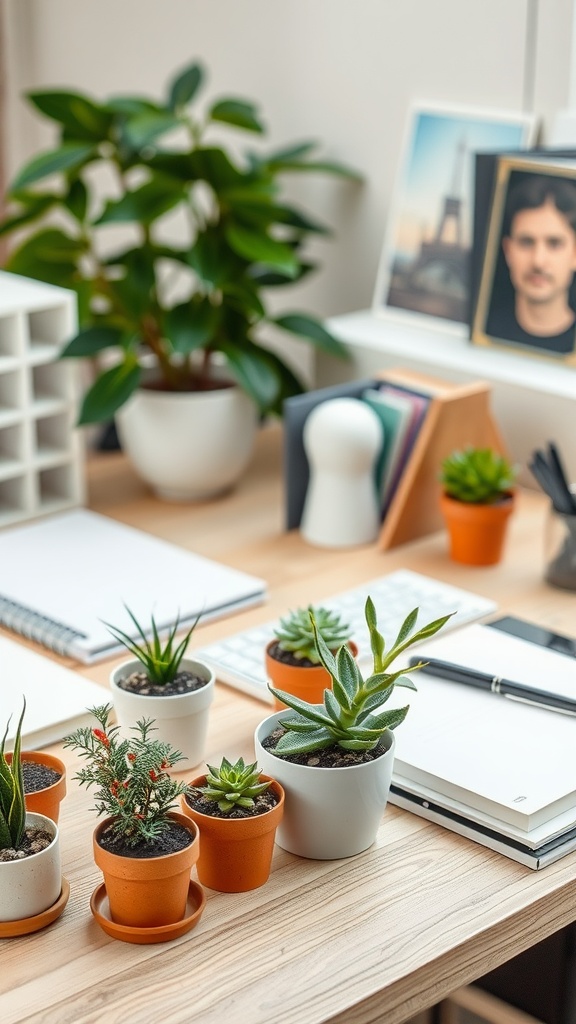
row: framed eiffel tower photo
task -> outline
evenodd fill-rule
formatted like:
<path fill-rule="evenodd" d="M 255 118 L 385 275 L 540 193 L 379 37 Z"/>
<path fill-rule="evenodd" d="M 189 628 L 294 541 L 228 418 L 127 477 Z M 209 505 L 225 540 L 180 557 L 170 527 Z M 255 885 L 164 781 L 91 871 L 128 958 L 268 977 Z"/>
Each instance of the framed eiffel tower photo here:
<path fill-rule="evenodd" d="M 496 152 L 527 148 L 534 143 L 536 120 L 533 115 L 416 103 L 410 111 L 377 277 L 373 306 L 375 312 L 466 336 L 470 319 L 470 275 L 474 189 L 474 158 L 478 151 Z"/>

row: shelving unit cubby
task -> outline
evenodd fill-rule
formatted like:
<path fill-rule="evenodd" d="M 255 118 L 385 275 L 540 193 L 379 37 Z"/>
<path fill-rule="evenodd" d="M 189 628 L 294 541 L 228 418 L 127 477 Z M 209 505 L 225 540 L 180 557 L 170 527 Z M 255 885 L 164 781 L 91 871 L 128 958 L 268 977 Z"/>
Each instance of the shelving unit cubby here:
<path fill-rule="evenodd" d="M 76 298 L 73 292 L 0 271 L 0 527 L 79 505 L 84 502 L 84 472 L 82 439 L 74 425 L 77 417 L 78 394 L 75 363 L 58 359 L 63 346 L 76 330 Z"/>

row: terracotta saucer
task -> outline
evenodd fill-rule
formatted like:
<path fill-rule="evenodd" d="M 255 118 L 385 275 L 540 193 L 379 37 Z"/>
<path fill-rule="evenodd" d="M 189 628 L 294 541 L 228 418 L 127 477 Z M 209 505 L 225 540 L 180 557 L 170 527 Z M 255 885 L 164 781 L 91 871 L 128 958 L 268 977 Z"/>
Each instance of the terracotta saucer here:
<path fill-rule="evenodd" d="M 0 938 L 20 936 L 35 932 L 49 925 L 61 915 L 68 901 L 70 890 L 69 881 L 63 877 L 61 893 L 57 901 L 50 907 L 40 914 L 27 918 L 12 921 L 0 922 Z"/>
<path fill-rule="evenodd" d="M 146 944 L 162 942 L 177 938 L 194 928 L 200 918 L 205 906 L 206 898 L 202 887 L 191 879 L 188 893 L 186 911 L 184 918 L 174 924 L 152 927 L 136 927 L 117 924 L 111 919 L 105 884 L 99 885 L 93 892 L 90 903 L 91 911 L 100 927 L 111 937 L 127 942 L 139 944 Z"/>

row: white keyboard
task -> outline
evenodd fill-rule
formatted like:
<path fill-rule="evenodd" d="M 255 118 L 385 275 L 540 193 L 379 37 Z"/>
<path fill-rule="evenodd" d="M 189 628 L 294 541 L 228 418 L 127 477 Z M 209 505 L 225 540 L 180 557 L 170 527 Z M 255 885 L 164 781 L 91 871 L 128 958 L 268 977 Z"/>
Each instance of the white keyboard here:
<path fill-rule="evenodd" d="M 358 659 L 361 664 L 371 658 L 368 632 L 364 616 L 364 607 L 367 596 L 371 595 L 376 608 L 378 627 L 388 643 L 392 642 L 407 614 L 417 606 L 419 610 L 417 627 L 449 613 L 456 612 L 443 629 L 448 630 L 484 617 L 497 609 L 496 603 L 473 593 L 444 583 L 410 570 L 399 570 L 315 604 L 338 611 L 351 626 L 359 651 Z M 194 648 L 193 654 L 208 663 L 219 680 L 270 703 L 274 701 L 267 688 L 264 655 L 265 646 L 273 637 L 278 620 L 274 620 L 257 627 L 231 635 L 213 644 L 200 648 Z"/>

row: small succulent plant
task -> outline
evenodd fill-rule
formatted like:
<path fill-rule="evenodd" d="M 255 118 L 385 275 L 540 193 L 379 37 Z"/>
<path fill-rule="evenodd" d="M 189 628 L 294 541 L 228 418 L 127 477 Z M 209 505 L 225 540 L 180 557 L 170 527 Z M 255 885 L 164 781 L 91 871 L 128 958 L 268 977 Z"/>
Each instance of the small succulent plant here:
<path fill-rule="evenodd" d="M 201 616 L 198 615 L 185 637 L 175 647 L 175 637 L 179 624 L 179 616 L 164 643 L 160 639 L 157 626 L 153 616 L 151 616 L 151 638 L 149 639 L 132 612 L 126 607 L 127 612 L 132 620 L 141 639 L 141 643 L 135 640 L 122 630 L 108 623 L 104 623 L 115 639 L 130 651 L 134 657 L 142 663 L 151 682 L 158 685 L 165 685 L 173 681 L 177 674 L 181 662 L 193 632 Z"/>
<path fill-rule="evenodd" d="M 168 772 L 183 756 L 180 751 L 174 750 L 169 744 L 151 737 L 154 726 L 153 720 L 143 719 L 137 722 L 129 739 L 120 739 L 118 726 L 110 725 L 111 703 L 89 709 L 100 727 L 82 727 L 65 738 L 63 746 L 75 749 L 88 762 L 74 777 L 80 784 L 88 787 L 95 786 L 95 808 L 98 814 L 105 813 L 113 817 L 112 832 L 129 846 L 135 846 L 152 841 L 169 827 L 168 812 L 177 805 L 177 798 L 186 791 L 186 784 L 172 778 Z"/>
<path fill-rule="evenodd" d="M 311 621 L 311 612 L 313 613 L 317 631 L 332 652 L 351 639 L 351 627 L 341 620 L 340 614 L 320 606 L 316 608 L 300 608 L 291 612 L 279 620 L 279 624 L 275 631 L 275 635 L 281 650 L 292 653 L 296 659 L 307 659 L 314 664 L 320 664 L 320 659 L 315 642 L 315 636 Z"/>
<path fill-rule="evenodd" d="M 245 765 L 242 757 L 233 765 L 224 756 L 219 767 L 207 765 L 208 771 L 206 778 L 206 785 L 197 789 L 204 798 L 216 802 L 221 813 L 227 814 L 236 807 L 250 809 L 254 807 L 254 797 L 267 790 L 271 781 L 259 782 L 261 772 L 256 763 Z"/>
<path fill-rule="evenodd" d="M 11 763 L 6 760 L 4 752 L 10 720 L 8 721 L 0 747 L 0 849 L 17 849 L 23 835 L 25 824 L 25 807 L 24 784 L 21 763 L 21 731 L 26 705 L 25 699 L 17 729 Z"/>
<path fill-rule="evenodd" d="M 443 461 L 440 478 L 445 493 L 456 500 L 467 503 L 490 504 L 497 502 L 510 491 L 516 479 L 516 470 L 504 456 L 489 448 L 476 448 L 469 446 L 461 450 L 455 451 Z"/>
<path fill-rule="evenodd" d="M 393 672 L 387 671 L 396 657 L 414 644 L 437 633 L 451 616 L 447 615 L 437 619 L 414 632 L 419 608 L 414 609 L 406 618 L 392 646 L 386 651 L 385 640 L 378 630 L 375 609 L 372 599 L 368 596 L 365 607 L 365 617 L 369 632 L 373 661 L 373 672 L 365 680 L 349 649 L 344 645 L 333 655 L 320 635 L 313 611 L 309 616 L 320 661 L 332 677 L 332 689 L 325 689 L 323 706 L 312 705 L 292 695 L 268 686 L 272 693 L 297 714 L 282 719 L 281 724 L 286 731 L 274 748 L 274 753 L 280 757 L 314 752 L 336 744 L 347 750 L 365 751 L 375 749 L 386 730 L 396 728 L 406 717 L 408 707 L 384 711 L 380 708 L 388 700 L 397 685 L 414 690 L 415 686 L 407 674 L 424 666 L 424 662 Z"/>

